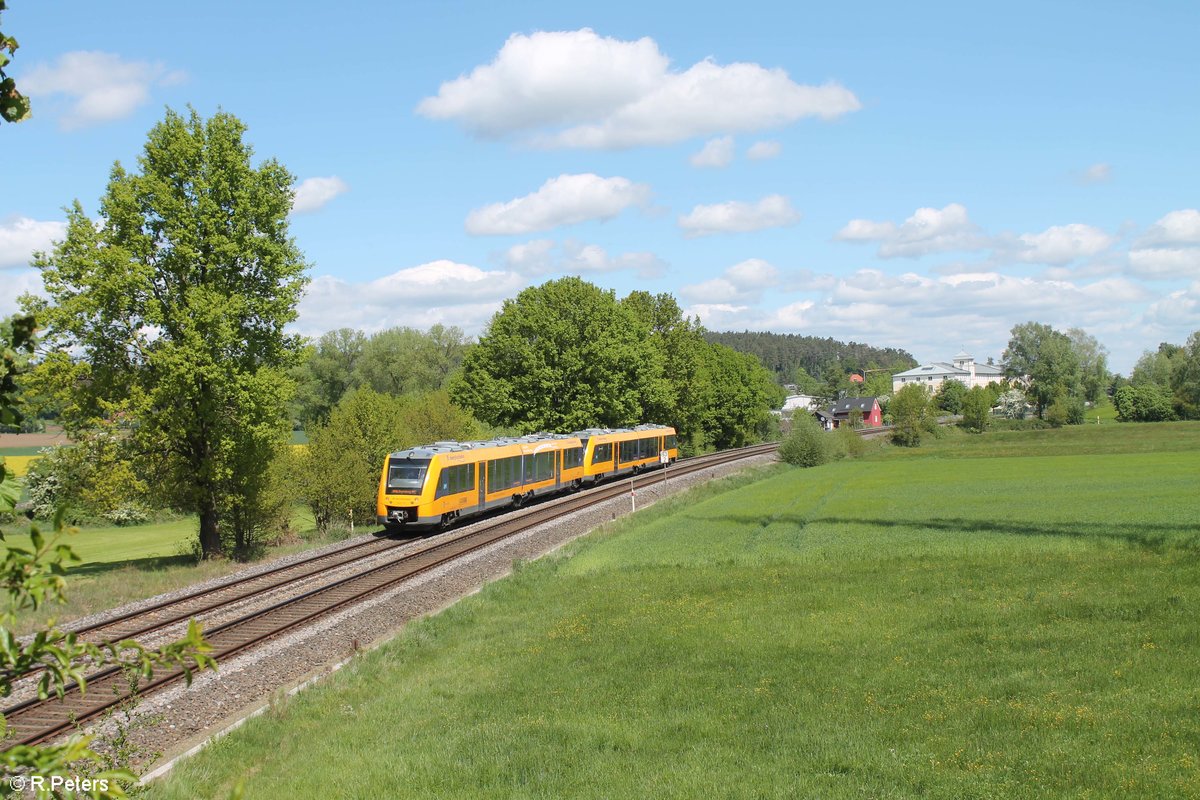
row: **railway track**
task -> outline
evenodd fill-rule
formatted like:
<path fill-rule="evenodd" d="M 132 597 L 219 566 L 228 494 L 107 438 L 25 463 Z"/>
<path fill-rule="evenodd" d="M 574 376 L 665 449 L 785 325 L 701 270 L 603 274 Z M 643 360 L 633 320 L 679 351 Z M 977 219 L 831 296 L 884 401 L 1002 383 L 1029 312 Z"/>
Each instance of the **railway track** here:
<path fill-rule="evenodd" d="M 774 451 L 776 444 L 765 444 L 680 461 L 670 467 L 615 481 L 583 492 L 533 506 L 523 513 L 505 515 L 476 525 L 458 536 L 406 551 L 365 570 L 306 591 L 217 626 L 205 633 L 219 662 L 316 619 L 352 605 L 421 574 L 488 547 L 538 525 L 674 477 Z M 118 667 L 108 667 L 87 676 L 87 694 L 80 694 L 78 685 L 70 684 L 62 698 L 32 699 L 4 709 L 9 731 L 2 748 L 45 741 L 75 729 L 76 725 L 98 717 L 130 696 L 127 680 Z M 154 613 L 173 622 L 135 622 L 141 611 L 89 628 L 93 631 L 127 623 L 138 631 L 159 629 L 189 616 L 168 602 L 153 607 Z M 252 580 L 308 563 L 300 572 L 305 577 L 332 566 L 316 566 L 315 561 L 340 554 L 351 561 L 384 553 L 390 548 L 383 546 L 366 556 L 351 557 L 354 546 L 248 578 Z M 142 696 L 178 681 L 185 675 L 182 670 L 164 670 L 137 688 Z M 200 600 L 212 590 L 204 590 L 179 599 L 188 602 Z M 290 577 L 275 576 L 285 584 L 301 580 L 299 573 Z M 391 542 L 394 548 L 412 541 L 374 540 Z M 142 634 L 122 632 L 120 639 Z M 259 595 L 267 589 L 258 588 L 252 591 Z"/>

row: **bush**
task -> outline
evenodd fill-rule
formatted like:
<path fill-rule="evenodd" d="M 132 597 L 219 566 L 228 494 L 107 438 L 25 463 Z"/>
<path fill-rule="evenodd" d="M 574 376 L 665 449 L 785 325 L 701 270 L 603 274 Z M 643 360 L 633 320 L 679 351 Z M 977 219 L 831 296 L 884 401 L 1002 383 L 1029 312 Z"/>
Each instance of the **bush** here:
<path fill-rule="evenodd" d="M 980 433 L 986 430 L 990 417 L 990 410 L 993 400 L 993 394 L 983 387 L 975 386 L 965 395 L 962 405 L 962 412 L 963 418 L 960 424 L 963 428 L 971 432 Z"/>
<path fill-rule="evenodd" d="M 964 400 L 968 392 L 965 384 L 957 380 L 947 380 L 942 383 L 933 399 L 938 408 L 950 414 L 959 414 L 962 409 Z"/>
<path fill-rule="evenodd" d="M 830 456 L 830 439 L 815 418 L 808 414 L 794 416 L 791 431 L 782 442 L 778 451 L 781 459 L 787 463 L 802 467 L 813 467 L 826 463 Z"/>
<path fill-rule="evenodd" d="M 1116 391 L 1113 400 L 1117 413 L 1117 419 L 1122 422 L 1131 421 L 1139 422 L 1172 420 L 1176 418 L 1171 398 L 1167 391 L 1154 384 L 1144 384 L 1139 386 L 1127 385 L 1123 386 Z"/>
<path fill-rule="evenodd" d="M 928 428 L 932 416 L 929 410 L 929 396 L 925 388 L 916 384 L 908 384 L 900 389 L 891 401 L 890 410 L 894 419 L 894 429 L 891 436 L 892 443 L 902 446 L 915 447 L 920 446 L 922 430 Z M 936 428 L 936 419 L 932 423 Z"/>
<path fill-rule="evenodd" d="M 847 457 L 856 458 L 862 456 L 866 448 L 866 441 L 852 429 L 844 426 L 836 429 L 833 438 L 833 448 L 837 458 Z"/>
<path fill-rule="evenodd" d="M 123 435 L 114 426 L 106 426 L 80 435 L 76 444 L 41 449 L 41 458 L 31 463 L 25 482 L 35 518 L 50 520 L 61 507 L 65 520 L 74 524 L 103 520 L 120 525 L 140 523 L 149 520 L 151 512 L 145 501 L 147 494 L 147 483 L 139 478 L 126 454 L 127 444 Z"/>

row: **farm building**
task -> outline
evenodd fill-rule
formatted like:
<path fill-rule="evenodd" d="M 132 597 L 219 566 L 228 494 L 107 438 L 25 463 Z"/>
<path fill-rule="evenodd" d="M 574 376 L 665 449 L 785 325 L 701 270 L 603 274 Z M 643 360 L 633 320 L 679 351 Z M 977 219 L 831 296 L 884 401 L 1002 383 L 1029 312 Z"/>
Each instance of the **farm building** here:
<path fill-rule="evenodd" d="M 827 431 L 835 429 L 842 424 L 849 424 L 855 411 L 861 414 L 862 426 L 867 427 L 882 427 L 882 412 L 877 397 L 852 397 L 843 399 L 830 408 L 814 410 L 813 414 Z"/>

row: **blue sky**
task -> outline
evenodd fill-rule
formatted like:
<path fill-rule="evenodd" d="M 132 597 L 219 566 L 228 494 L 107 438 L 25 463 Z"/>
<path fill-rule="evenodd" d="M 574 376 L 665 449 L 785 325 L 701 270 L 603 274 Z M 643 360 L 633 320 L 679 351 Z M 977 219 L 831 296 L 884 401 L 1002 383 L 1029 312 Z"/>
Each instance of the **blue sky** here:
<path fill-rule="evenodd" d="M 295 328 L 311 336 L 338 327 L 456 324 L 478 334 L 505 297 L 560 274 L 577 274 L 623 295 L 634 288 L 671 292 L 711 329 L 793 332 L 907 348 L 921 361 L 947 360 L 963 347 L 980 358 L 1000 355 L 1013 324 L 1030 320 L 1086 329 L 1110 349 L 1112 367 L 1127 373 L 1142 351 L 1200 330 L 1200 54 L 1200 7 L 1193 3 L 913 4 L 480 3 L 124 2 L 13 0 L 0 22 L 22 45 L 8 71 L 34 102 L 35 119 L 0 129 L 5 157 L 0 205 L 0 313 L 12 312 L 17 294 L 40 284 L 27 259 L 62 233 L 63 207 L 76 198 L 93 214 L 114 160 L 133 167 L 147 132 L 167 107 L 232 112 L 244 120 L 257 157 L 276 157 L 298 177 L 292 232 L 311 263 L 313 281 Z"/>

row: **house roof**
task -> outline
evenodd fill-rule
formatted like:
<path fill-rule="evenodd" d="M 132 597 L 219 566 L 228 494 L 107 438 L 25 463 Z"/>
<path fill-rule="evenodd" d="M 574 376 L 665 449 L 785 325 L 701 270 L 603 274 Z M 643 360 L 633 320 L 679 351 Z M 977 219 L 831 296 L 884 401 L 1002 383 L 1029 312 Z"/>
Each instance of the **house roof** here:
<path fill-rule="evenodd" d="M 856 409 L 861 411 L 866 416 L 871 412 L 878 399 L 874 397 L 857 397 L 853 398 L 846 398 L 840 401 L 830 409 L 830 413 L 837 415 L 848 415 L 851 411 Z"/>
<path fill-rule="evenodd" d="M 892 378 L 931 377 L 941 376 L 946 377 L 962 377 L 971 375 L 969 371 L 944 362 L 933 362 L 903 372 L 895 373 Z M 975 363 L 974 367 L 976 376 L 994 376 L 999 377 L 1003 375 L 1003 366 Z"/>

